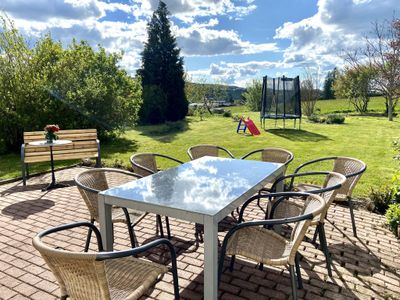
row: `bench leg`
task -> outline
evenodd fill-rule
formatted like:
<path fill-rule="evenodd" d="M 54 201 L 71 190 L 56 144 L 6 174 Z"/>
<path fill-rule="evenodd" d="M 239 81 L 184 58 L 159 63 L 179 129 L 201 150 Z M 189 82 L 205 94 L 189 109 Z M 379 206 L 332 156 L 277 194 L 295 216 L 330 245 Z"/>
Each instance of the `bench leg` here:
<path fill-rule="evenodd" d="M 25 165 L 22 161 L 22 174 L 23 186 L 26 186 L 26 182 L 25 169 Z"/>
<path fill-rule="evenodd" d="M 30 175 L 29 174 L 29 169 L 28 164 L 25 164 L 26 172 L 26 176 L 28 180 L 29 178 Z"/>
<path fill-rule="evenodd" d="M 96 163 L 95 167 L 97 168 L 101 168 L 101 158 L 99 155 L 96 159 Z"/>

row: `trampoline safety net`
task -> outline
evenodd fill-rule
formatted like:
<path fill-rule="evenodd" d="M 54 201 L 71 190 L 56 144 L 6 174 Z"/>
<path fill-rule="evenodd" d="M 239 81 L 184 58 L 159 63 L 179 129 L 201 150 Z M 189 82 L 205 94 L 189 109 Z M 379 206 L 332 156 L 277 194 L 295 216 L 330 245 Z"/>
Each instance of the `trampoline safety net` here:
<path fill-rule="evenodd" d="M 263 82 L 261 102 L 260 121 L 263 128 L 265 129 L 265 119 L 275 119 L 275 127 L 277 119 L 283 119 L 284 125 L 286 119 L 294 119 L 294 125 L 296 128 L 296 119 L 300 119 L 299 126 L 301 121 L 301 110 L 300 85 L 299 76 L 292 78 L 283 77 L 275 78 L 270 78 L 266 76 L 263 78 Z"/>

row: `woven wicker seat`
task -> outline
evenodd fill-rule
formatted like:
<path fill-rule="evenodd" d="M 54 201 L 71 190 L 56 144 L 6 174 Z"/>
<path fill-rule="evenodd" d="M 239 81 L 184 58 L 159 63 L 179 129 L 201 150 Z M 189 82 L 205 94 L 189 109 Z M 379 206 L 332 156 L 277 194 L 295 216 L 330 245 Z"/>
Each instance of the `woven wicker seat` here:
<path fill-rule="evenodd" d="M 258 263 L 272 265 L 288 265 L 291 279 L 293 298 L 297 300 L 296 273 L 299 287 L 302 288 L 302 283 L 298 256 L 297 251 L 313 219 L 318 218 L 325 208 L 325 201 L 321 196 L 308 193 L 302 193 L 289 192 L 285 193 L 273 193 L 262 196 L 279 201 L 290 198 L 299 198 L 303 199 L 303 207 L 301 215 L 295 217 L 282 219 L 260 220 L 240 223 L 232 228 L 225 237 L 222 245 L 219 266 L 219 279 L 221 276 L 225 254 L 232 256 L 231 261 L 231 271 L 236 256 L 242 256 Z M 268 228 L 271 226 L 290 223 L 294 224 L 290 239 L 288 240 Z M 240 213 L 241 217 L 246 206 L 243 206 Z M 259 196 L 254 196 L 254 200 Z"/>
<path fill-rule="evenodd" d="M 189 156 L 191 160 L 197 159 L 202 157 L 207 156 L 219 157 L 221 151 L 226 155 L 231 158 L 234 158 L 233 154 L 228 150 L 226 148 L 215 145 L 209 144 L 201 144 L 190 147 L 187 151 L 188 155 Z"/>
<path fill-rule="evenodd" d="M 295 174 L 301 172 L 299 171 L 306 167 L 308 168 L 311 166 L 315 169 L 318 165 L 318 163 L 325 162 L 333 161 L 333 166 L 332 171 L 342 174 L 346 177 L 346 182 L 337 190 L 336 195 L 334 201 L 342 202 L 345 201 L 348 203 L 349 207 L 353 231 L 353 235 L 357 237 L 355 218 L 354 219 L 353 204 L 351 199 L 352 193 L 357 183 L 366 169 L 366 164 L 360 160 L 354 158 L 346 157 L 326 157 L 307 162 L 301 165 L 295 170 Z M 307 191 L 314 190 L 316 186 L 312 185 L 302 184 L 297 184 L 297 190 L 302 191 Z M 321 188 L 321 185 L 316 187 Z"/>
<path fill-rule="evenodd" d="M 307 180 L 307 178 L 315 180 L 320 176 L 323 180 L 322 188 L 315 185 L 307 185 L 310 186 L 315 186 L 316 188 L 308 190 L 309 193 L 318 194 L 325 200 L 326 204 L 324 209 L 318 217 L 318 218 L 311 221 L 311 225 L 316 225 L 316 228 L 313 241 L 316 242 L 317 234 L 319 235 L 321 246 L 326 258 L 326 264 L 329 276 L 332 276 L 331 259 L 327 244 L 324 225 L 328 210 L 336 196 L 337 192 L 346 181 L 346 177 L 341 174 L 333 172 L 311 172 L 307 173 L 297 173 L 281 177 L 275 181 L 271 190 L 275 190 L 276 185 L 287 180 L 289 181 L 288 190 L 293 191 L 298 191 L 297 189 L 296 180 Z M 302 200 L 289 198 L 279 203 L 268 202 L 268 219 L 278 219 L 297 216 L 302 213 L 303 205 Z"/>
<path fill-rule="evenodd" d="M 115 186 L 140 178 L 139 175 L 123 170 L 108 168 L 98 168 L 86 170 L 75 177 L 75 182 L 82 197 L 90 213 L 90 222 L 93 223 L 99 219 L 98 208 L 98 193 Z M 135 236 L 134 234 L 133 227 L 142 220 L 146 213 L 136 210 L 117 207 L 113 207 L 112 216 L 113 223 L 124 223 L 127 225 L 132 247 L 136 246 Z M 89 229 L 85 250 L 87 251 L 89 247 L 92 232 Z"/>
<path fill-rule="evenodd" d="M 50 268 L 57 280 L 59 284 L 61 292 L 61 299 L 96 299 L 139 299 L 157 280 L 161 275 L 170 271 L 166 266 L 136 258 L 131 256 L 139 254 L 161 245 L 167 245 L 171 254 L 172 270 L 174 282 L 175 299 L 179 299 L 179 291 L 176 262 L 176 255 L 172 245 L 167 239 L 159 239 L 137 248 L 123 251 L 113 252 L 102 252 L 102 242 L 100 234 L 98 230 L 92 223 L 84 222 L 69 224 L 47 230 L 38 234 L 33 240 L 33 245 L 40 253 Z M 96 235 L 100 253 L 92 253 L 72 252 L 55 248 L 43 242 L 42 238 L 53 233 L 83 226 L 89 227 Z"/>

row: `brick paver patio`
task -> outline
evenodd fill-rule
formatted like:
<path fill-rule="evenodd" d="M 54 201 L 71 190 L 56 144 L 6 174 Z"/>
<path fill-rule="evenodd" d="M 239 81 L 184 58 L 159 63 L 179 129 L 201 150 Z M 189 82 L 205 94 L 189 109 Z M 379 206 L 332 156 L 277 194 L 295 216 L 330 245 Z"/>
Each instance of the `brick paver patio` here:
<path fill-rule="evenodd" d="M 400 242 L 383 225 L 384 220 L 382 216 L 361 210 L 355 212 L 359 238 L 352 237 L 348 208 L 335 205 L 330 210 L 326 227 L 329 248 L 333 258 L 333 279 L 328 279 L 323 253 L 308 242 L 303 242 L 300 249 L 303 258 L 301 264 L 304 283 L 304 290 L 298 292 L 303 299 L 400 299 Z M 54 278 L 39 254 L 32 246 L 31 239 L 37 232 L 49 227 L 88 219 L 88 213 L 85 205 L 72 181 L 74 175 L 83 170 L 82 168 L 73 168 L 57 172 L 57 179 L 72 186 L 45 192 L 40 191 L 50 180 L 50 174 L 29 179 L 26 188 L 19 182 L 0 186 L 0 299 L 56 299 L 59 295 L 59 290 Z M 290 298 L 291 291 L 288 270 L 268 267 L 261 271 L 252 263 L 237 259 L 234 272 L 225 269 L 220 288 L 220 299 L 281 299 Z M 203 292 L 202 277 L 203 259 L 203 245 L 196 245 L 194 237 L 194 224 L 171 219 L 172 240 L 177 250 L 181 297 L 185 299 L 201 299 Z M 168 273 L 148 293 L 147 299 L 172 299 L 172 276 Z M 155 215 L 148 215 L 135 229 L 140 244 L 155 238 Z M 78 232 L 58 236 L 57 245 L 67 249 L 82 249 L 86 232 Z M 115 246 L 117 250 L 129 247 L 129 240 L 125 226 L 116 226 L 116 235 Z M 153 261 L 168 263 L 167 251 L 161 250 L 150 253 L 146 257 Z M 229 219 L 221 225 L 221 231 L 231 226 Z M 255 217 L 260 210 L 254 207 L 250 217 Z M 225 233 L 222 231 L 220 237 L 221 242 Z M 91 247 L 95 249 L 94 242 Z"/>

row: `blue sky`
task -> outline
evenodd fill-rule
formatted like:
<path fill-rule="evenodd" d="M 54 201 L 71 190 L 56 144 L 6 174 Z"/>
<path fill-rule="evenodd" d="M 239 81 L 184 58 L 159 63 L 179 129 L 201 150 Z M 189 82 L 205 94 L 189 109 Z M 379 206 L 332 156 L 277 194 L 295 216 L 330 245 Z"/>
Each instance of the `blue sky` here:
<path fill-rule="evenodd" d="M 392 19 L 400 0 L 227 0 L 164 0 L 171 13 L 172 29 L 184 58 L 186 70 L 192 81 L 221 83 L 245 86 L 254 79 L 261 79 L 263 75 L 274 76 L 286 75 L 288 76 L 303 75 L 306 69 L 318 72 L 322 80 L 328 70 L 343 66 L 342 54 L 344 50 L 354 49 L 363 44 L 363 36 L 370 34 L 373 22 Z M 0 9 L 15 21 L 15 25 L 32 42 L 49 31 L 55 39 L 60 40 L 66 45 L 74 38 L 87 40 L 94 46 L 101 44 L 110 52 L 125 51 L 120 65 L 133 75 L 140 64 L 140 55 L 146 36 L 146 25 L 159 0 L 1 0 Z"/>

